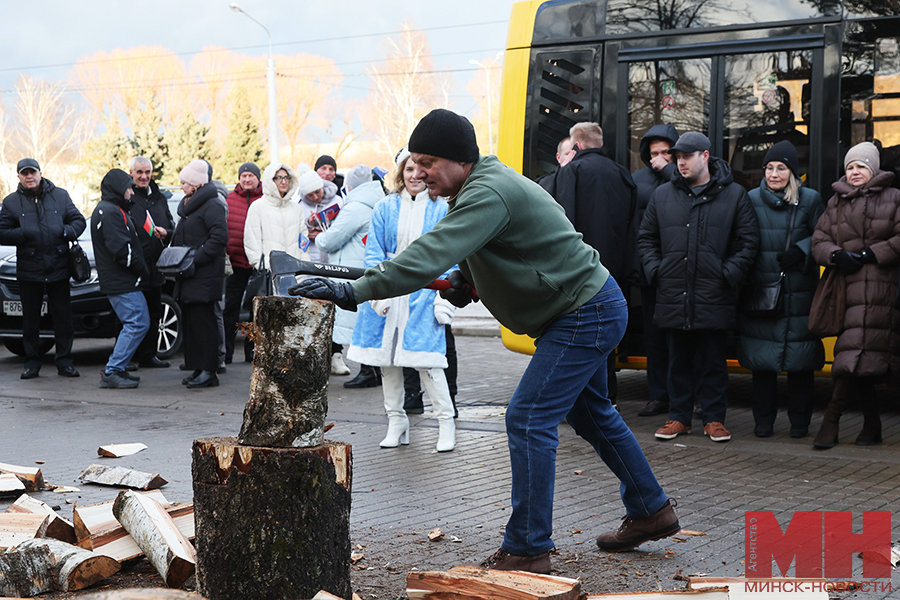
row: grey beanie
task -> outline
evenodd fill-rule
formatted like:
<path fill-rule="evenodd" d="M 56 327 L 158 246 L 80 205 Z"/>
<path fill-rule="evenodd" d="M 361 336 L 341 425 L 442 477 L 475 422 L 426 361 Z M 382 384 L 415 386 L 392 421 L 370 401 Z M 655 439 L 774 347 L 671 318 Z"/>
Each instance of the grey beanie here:
<path fill-rule="evenodd" d="M 361 164 L 352 168 L 345 177 L 344 184 L 349 191 L 365 183 L 372 181 L 372 173 L 369 166 Z"/>
<path fill-rule="evenodd" d="M 850 149 L 847 153 L 844 159 L 844 167 L 845 171 L 850 164 L 855 162 L 869 169 L 873 175 L 880 169 L 880 155 L 877 147 L 872 142 L 861 142 Z"/>

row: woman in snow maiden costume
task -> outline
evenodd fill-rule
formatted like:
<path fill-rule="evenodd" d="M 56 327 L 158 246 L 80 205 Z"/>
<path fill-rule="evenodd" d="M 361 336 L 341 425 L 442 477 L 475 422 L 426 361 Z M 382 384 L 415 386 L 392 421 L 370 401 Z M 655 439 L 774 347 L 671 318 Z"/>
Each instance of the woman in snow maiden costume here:
<path fill-rule="evenodd" d="M 349 359 L 365 364 L 381 367 L 385 409 L 389 419 L 389 427 L 380 447 L 393 447 L 409 443 L 409 421 L 403 408 L 404 398 L 402 366 L 418 369 L 423 387 L 433 401 L 435 416 L 439 422 L 439 435 L 436 450 L 440 452 L 453 450 L 455 443 L 454 411 L 444 371 L 447 366 L 444 325 L 451 321 L 455 307 L 433 290 L 423 289 L 411 294 L 362 304 L 348 355 Z M 415 167 L 406 148 L 397 157 L 397 168 L 403 174 L 402 182 L 394 192 L 376 205 L 367 237 L 365 267 L 373 267 L 396 256 L 421 235 L 432 230 L 437 222 L 447 214 L 448 206 L 443 199 L 430 196 L 423 182 L 415 178 Z"/>

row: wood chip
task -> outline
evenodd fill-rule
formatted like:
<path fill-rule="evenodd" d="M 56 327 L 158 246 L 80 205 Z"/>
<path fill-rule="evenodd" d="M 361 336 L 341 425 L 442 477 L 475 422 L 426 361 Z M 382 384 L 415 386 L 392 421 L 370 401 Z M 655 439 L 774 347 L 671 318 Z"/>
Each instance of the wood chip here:
<path fill-rule="evenodd" d="M 124 444 L 112 444 L 98 447 L 98 455 L 106 457 L 116 458 L 133 455 L 148 448 L 144 443 L 126 443 Z"/>
<path fill-rule="evenodd" d="M 364 553 L 355 552 L 351 554 L 350 559 L 353 564 L 357 563 L 360 560 L 364 557 Z"/>
<path fill-rule="evenodd" d="M 428 539 L 431 541 L 438 541 L 444 537 L 444 533 L 439 528 L 435 528 L 435 529 L 428 533 Z"/>
<path fill-rule="evenodd" d="M 693 536 L 703 536 L 707 535 L 705 532 L 697 531 L 686 529 L 681 529 L 680 532 L 682 535 Z"/>

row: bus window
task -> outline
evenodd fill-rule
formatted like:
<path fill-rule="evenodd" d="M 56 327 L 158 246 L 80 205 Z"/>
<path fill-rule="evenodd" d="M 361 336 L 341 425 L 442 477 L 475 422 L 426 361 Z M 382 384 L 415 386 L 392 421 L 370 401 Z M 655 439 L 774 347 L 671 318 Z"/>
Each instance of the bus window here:
<path fill-rule="evenodd" d="M 674 125 L 679 132 L 698 131 L 708 135 L 711 58 L 667 60 L 628 63 L 629 73 L 629 102 L 628 106 L 630 161 L 629 167 L 632 172 L 644 167 L 639 155 L 640 140 L 650 127 L 662 123 Z"/>
<path fill-rule="evenodd" d="M 725 84 L 723 136 L 726 157 L 730 157 L 734 180 L 748 190 L 758 187 L 763 177 L 763 159 L 769 148 L 778 141 L 789 140 L 797 150 L 800 164 L 804 171 L 808 170 L 810 150 L 808 131 L 812 50 L 795 50 L 729 56 L 725 57 Z"/>
<path fill-rule="evenodd" d="M 846 29 L 842 69 L 841 126 L 840 137 L 842 157 L 850 147 L 863 141 L 871 141 L 881 148 L 881 169 L 894 172 L 900 178 L 900 38 L 889 35 L 895 33 L 877 22 L 853 23 Z M 900 182 L 896 177 L 892 186 L 900 188 Z M 837 172 L 833 177 L 840 177 L 843 172 Z"/>

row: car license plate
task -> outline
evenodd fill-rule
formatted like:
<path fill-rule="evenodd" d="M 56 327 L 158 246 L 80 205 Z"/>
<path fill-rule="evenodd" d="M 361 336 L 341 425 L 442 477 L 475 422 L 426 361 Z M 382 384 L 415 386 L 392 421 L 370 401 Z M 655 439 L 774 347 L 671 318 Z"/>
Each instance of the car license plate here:
<path fill-rule="evenodd" d="M 11 301 L 3 301 L 3 314 L 10 316 L 22 316 L 22 305 L 21 301 L 9 300 Z M 48 314 L 48 309 L 47 302 L 43 302 L 41 309 L 41 316 Z"/>

